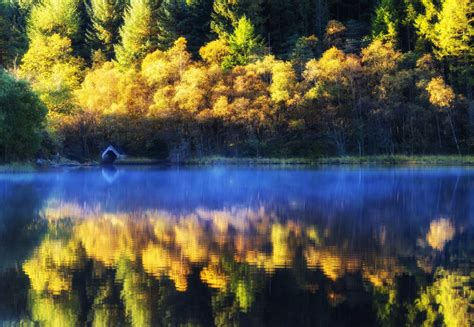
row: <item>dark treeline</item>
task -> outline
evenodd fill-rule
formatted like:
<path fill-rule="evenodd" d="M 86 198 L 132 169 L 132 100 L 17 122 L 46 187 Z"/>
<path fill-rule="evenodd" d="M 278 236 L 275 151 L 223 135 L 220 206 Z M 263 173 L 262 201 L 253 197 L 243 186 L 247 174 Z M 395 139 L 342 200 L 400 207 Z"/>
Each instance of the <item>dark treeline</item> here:
<path fill-rule="evenodd" d="M 2 0 L 0 7 L 0 63 L 6 70 L 0 74 L 0 149 L 3 162 L 57 154 L 81 160 L 95 158 L 100 150 L 109 143 L 119 145 L 130 155 L 178 160 L 190 156 L 217 154 L 231 156 L 296 156 L 402 154 L 470 154 L 474 149 L 473 111 L 472 106 L 473 68 L 474 4 L 469 0 L 117 0 Z"/>

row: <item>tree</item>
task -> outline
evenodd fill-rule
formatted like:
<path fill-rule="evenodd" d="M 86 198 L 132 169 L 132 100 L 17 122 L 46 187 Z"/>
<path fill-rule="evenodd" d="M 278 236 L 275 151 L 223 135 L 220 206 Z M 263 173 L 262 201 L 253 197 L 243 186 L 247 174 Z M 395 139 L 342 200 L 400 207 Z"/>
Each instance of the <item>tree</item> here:
<path fill-rule="evenodd" d="M 28 33 L 30 40 L 31 40 L 38 36 L 51 36 L 55 34 L 75 40 L 79 37 L 81 32 L 80 25 L 81 23 L 79 9 L 80 0 L 45 0 L 33 6 L 28 21 Z"/>
<path fill-rule="evenodd" d="M 429 95 L 429 99 L 431 104 L 436 107 L 447 112 L 448 121 L 451 128 L 452 135 L 457 149 L 458 154 L 461 154 L 457 135 L 455 130 L 451 112 L 453 104 L 455 100 L 455 94 L 451 87 L 445 84 L 443 78 L 439 77 L 435 77 L 427 84 L 426 90 Z"/>
<path fill-rule="evenodd" d="M 199 48 L 209 40 L 210 22 L 213 0 L 163 0 L 159 11 L 160 41 L 160 49 L 166 49 L 173 45 L 173 42 L 180 37 L 184 37 L 188 42 L 188 48 L 193 54 L 197 54 Z"/>
<path fill-rule="evenodd" d="M 46 112 L 46 108 L 35 93 L 34 94 L 26 82 L 17 80 L 1 69 L 0 74 L 0 145 L 2 160 L 6 161 L 11 160 L 31 158 L 38 151 L 41 139 L 41 133 Z"/>
<path fill-rule="evenodd" d="M 120 30 L 120 36 L 121 40 L 120 44 L 115 47 L 116 58 L 120 65 L 127 67 L 138 64 L 147 54 L 152 52 L 158 48 L 159 38 L 158 16 L 159 4 L 159 0 L 131 0 L 130 5 L 126 8 L 124 18 L 124 23 Z"/>
<path fill-rule="evenodd" d="M 37 36 L 31 41 L 29 49 L 23 58 L 19 71 L 19 76 L 31 82 L 34 91 L 38 93 L 41 99 L 46 105 L 49 111 L 49 117 L 54 120 L 62 115 L 71 113 L 75 108 L 72 95 L 73 90 L 79 88 L 82 79 L 84 63 L 82 59 L 73 56 L 72 51 L 71 41 L 68 37 L 63 37 L 57 34 L 50 36 Z"/>
<path fill-rule="evenodd" d="M 239 21 L 235 29 L 233 34 L 229 36 L 229 44 L 230 54 L 225 59 L 223 63 L 223 68 L 229 69 L 238 65 L 245 65 L 249 63 L 252 57 L 256 55 L 263 46 L 260 38 L 255 33 L 254 27 L 250 20 L 244 16 Z"/>
<path fill-rule="evenodd" d="M 87 31 L 87 40 L 93 49 L 101 51 L 105 55 L 106 59 L 112 59 L 114 56 L 114 46 L 119 40 L 119 28 L 122 22 L 124 6 L 125 6 L 124 0 L 113 1 L 107 0 L 91 0 L 89 5 L 87 7 L 87 11 L 91 21 L 90 27 Z"/>
<path fill-rule="evenodd" d="M 376 8 L 374 16 L 372 22 L 372 37 L 376 39 L 381 39 L 381 40 L 393 43 L 394 45 L 397 44 L 398 36 L 399 14 L 395 5 L 394 0 L 381 0 Z"/>
<path fill-rule="evenodd" d="M 301 75 L 307 62 L 315 57 L 317 52 L 317 48 L 318 40 L 316 36 L 312 35 L 311 36 L 298 38 L 298 39 L 291 53 L 290 58 L 296 69 L 299 74 Z"/>
<path fill-rule="evenodd" d="M 445 0 L 439 13 L 438 20 L 434 27 L 434 33 L 435 37 L 432 40 L 436 48 L 435 54 L 442 59 L 444 57 L 453 58 L 467 59 L 474 60 L 474 49 L 472 45 L 472 41 L 474 37 L 474 26 L 473 22 L 474 8 L 470 0 Z"/>
<path fill-rule="evenodd" d="M 443 0 L 438 3 L 431 0 L 421 0 L 425 11 L 417 16 L 415 23 L 418 34 L 422 40 L 429 43 L 433 48 L 433 52 L 437 58 L 448 63 L 450 67 L 450 75 L 459 87 L 464 87 L 469 97 L 472 97 L 472 86 L 474 83 L 472 76 L 472 69 L 474 57 L 474 50 L 472 46 L 472 40 L 474 37 L 474 26 L 472 21 L 472 17 L 474 13 L 474 8 L 471 1 L 467 0 Z"/>
<path fill-rule="evenodd" d="M 336 20 L 330 20 L 327 25 L 326 28 L 324 38 L 325 44 L 326 42 L 326 47 L 330 48 L 333 47 L 342 48 L 343 42 L 343 37 L 347 30 L 346 26 L 340 22 Z"/>
<path fill-rule="evenodd" d="M 221 65 L 223 62 L 226 56 L 228 56 L 230 51 L 229 47 L 226 41 L 222 39 L 218 39 L 208 43 L 199 50 L 199 54 L 204 61 L 209 64 L 214 64 Z"/>
<path fill-rule="evenodd" d="M 262 0 L 214 0 L 211 24 L 210 25 L 213 32 L 221 38 L 227 38 L 237 27 L 242 16 L 246 16 L 251 23 L 256 27 L 259 32 L 265 19 L 262 16 Z"/>
<path fill-rule="evenodd" d="M 27 39 L 24 33 L 19 14 L 19 9 L 12 4 L 1 1 L 0 4 L 0 66 L 9 67 L 15 64 L 18 58 L 26 49 L 27 43 Z"/>

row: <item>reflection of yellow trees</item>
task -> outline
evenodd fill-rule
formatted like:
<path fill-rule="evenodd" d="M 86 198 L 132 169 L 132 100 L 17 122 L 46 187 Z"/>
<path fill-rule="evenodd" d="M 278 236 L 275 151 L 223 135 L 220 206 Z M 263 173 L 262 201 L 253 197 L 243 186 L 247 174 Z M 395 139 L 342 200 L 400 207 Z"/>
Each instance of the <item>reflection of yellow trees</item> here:
<path fill-rule="evenodd" d="M 107 266 L 112 266 L 116 264 L 120 258 L 124 257 L 135 262 L 137 254 L 137 251 L 143 247 L 149 237 L 145 226 L 142 221 L 132 222 L 127 215 L 105 215 L 100 219 L 91 219 L 83 221 L 76 227 L 75 236 L 80 240 L 84 247 L 88 256 L 103 263 Z"/>
<path fill-rule="evenodd" d="M 398 262 L 394 258 L 388 257 L 380 257 L 378 258 L 372 258 L 370 262 L 364 263 L 362 270 L 363 276 L 369 281 L 376 287 L 388 286 L 392 286 L 396 277 L 404 271 Z"/>
<path fill-rule="evenodd" d="M 313 269 L 317 268 L 321 269 L 326 276 L 333 280 L 335 280 L 342 276 L 348 272 L 355 272 L 361 268 L 361 264 L 359 259 L 342 254 L 337 252 L 336 248 L 330 247 L 324 248 L 320 247 L 308 246 L 304 253 L 308 268 Z"/>
<path fill-rule="evenodd" d="M 191 271 L 190 264 L 186 261 L 171 255 L 169 251 L 157 245 L 150 245 L 142 252 L 142 259 L 144 270 L 158 279 L 164 276 L 168 276 L 174 283 L 177 290 L 183 292 L 187 290 L 188 283 L 187 282 L 187 278 Z"/>
<path fill-rule="evenodd" d="M 92 326 L 96 327 L 103 326 L 115 326 L 119 325 L 120 311 L 118 307 L 107 303 L 112 294 L 113 286 L 111 281 L 109 280 L 105 285 L 100 287 L 96 296 L 94 300 L 93 309 Z"/>
<path fill-rule="evenodd" d="M 203 224 L 197 218 L 191 216 L 178 222 L 174 227 L 176 244 L 180 246 L 184 256 L 194 263 L 199 263 L 204 262 L 208 254 L 208 235 L 206 235 Z"/>
<path fill-rule="evenodd" d="M 202 269 L 200 275 L 201 280 L 211 287 L 216 289 L 223 290 L 227 288 L 229 282 L 229 278 L 227 274 L 223 270 L 221 266 L 216 263 L 213 263 L 208 266 Z"/>
<path fill-rule="evenodd" d="M 273 274 L 275 270 L 291 266 L 302 250 L 307 269 L 320 269 L 332 282 L 349 273 L 360 272 L 366 281 L 379 289 L 392 289 L 396 277 L 404 271 L 395 258 L 383 255 L 362 256 L 357 253 L 349 253 L 346 248 L 325 245 L 326 233 L 321 234 L 315 226 L 291 221 L 279 222 L 275 216 L 261 208 L 254 210 L 238 208 L 217 211 L 202 209 L 186 215 L 174 215 L 167 212 L 149 211 L 132 216 L 126 213 L 110 214 L 84 208 L 74 204 L 62 203 L 50 203 L 49 207 L 57 210 L 44 211 L 45 215 L 55 221 L 65 212 L 70 217 L 84 218 L 76 220 L 71 241 L 63 242 L 46 239 L 32 258 L 25 263 L 24 270 L 29 277 L 33 290 L 48 291 L 55 294 L 71 290 L 72 273 L 74 269 L 80 269 L 78 257 L 83 248 L 89 258 L 103 265 L 117 269 L 117 278 L 123 285 L 122 297 L 126 303 L 127 315 L 134 316 L 137 324 L 146 322 L 149 318 L 145 308 L 140 308 L 147 300 L 138 293 L 146 291 L 147 275 L 159 280 L 163 277 L 169 278 L 174 284 L 176 290 L 184 292 L 188 290 L 188 279 L 194 265 L 202 266 L 200 277 L 202 281 L 219 292 L 232 295 L 241 310 L 247 310 L 254 301 L 255 286 L 250 275 L 264 271 L 268 274 Z M 448 220 L 440 219 L 432 223 L 426 240 L 434 248 L 441 249 L 447 241 L 454 236 L 454 228 Z M 99 305 L 95 313 L 97 321 L 109 320 Z M 340 299 L 333 296 L 331 302 L 338 303 Z"/>
<path fill-rule="evenodd" d="M 289 245 L 290 230 L 288 226 L 284 226 L 280 224 L 273 224 L 271 231 L 271 238 L 273 250 L 273 262 L 276 267 L 285 267 L 290 265 L 293 257 L 293 252 Z"/>
<path fill-rule="evenodd" d="M 435 220 L 430 224 L 430 228 L 428 233 L 426 237 L 428 244 L 433 248 L 438 250 L 442 250 L 447 242 L 451 240 L 454 237 L 455 231 L 454 227 L 451 222 L 447 219 L 442 218 L 442 219 Z"/>
<path fill-rule="evenodd" d="M 135 269 L 130 261 L 123 259 L 117 264 L 117 273 L 116 277 L 118 281 L 122 283 L 123 288 L 122 289 L 121 296 L 124 306 L 126 315 L 129 319 L 133 327 L 134 326 L 151 326 L 152 319 L 151 296 L 146 275 L 142 274 Z"/>
<path fill-rule="evenodd" d="M 435 321 L 441 317 L 447 327 L 456 327 L 471 326 L 474 319 L 471 306 L 474 299 L 474 291 L 469 284 L 472 283 L 472 276 L 468 276 L 453 272 L 442 270 L 438 272 L 434 283 L 426 288 L 416 302 L 417 309 L 426 314 L 425 326 L 430 326 L 434 325 Z"/>
<path fill-rule="evenodd" d="M 73 293 L 68 294 L 64 294 L 59 297 L 55 297 L 35 292 L 30 292 L 29 297 L 29 305 L 31 312 L 31 317 L 33 321 L 40 323 L 41 326 L 49 326 L 53 327 L 64 326 L 75 326 L 79 324 L 78 320 L 80 307 L 79 300 Z"/>
<path fill-rule="evenodd" d="M 79 243 L 73 241 L 53 240 L 46 238 L 35 252 L 32 258 L 24 263 L 23 269 L 30 280 L 32 289 L 38 292 L 48 291 L 55 295 L 65 291 L 70 291 L 72 288 L 72 275 L 74 271 L 80 269 L 82 265 Z"/>

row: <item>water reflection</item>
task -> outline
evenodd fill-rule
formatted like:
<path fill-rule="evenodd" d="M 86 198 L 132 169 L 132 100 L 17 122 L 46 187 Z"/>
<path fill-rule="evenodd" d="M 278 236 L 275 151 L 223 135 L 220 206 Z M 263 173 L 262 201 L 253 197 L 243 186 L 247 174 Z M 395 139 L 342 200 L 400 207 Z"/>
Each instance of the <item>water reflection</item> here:
<path fill-rule="evenodd" d="M 414 189 L 415 183 L 402 174 L 385 176 L 387 184 L 372 197 L 353 195 L 354 188 L 360 190 L 373 182 L 372 177 L 355 183 L 361 172 L 344 173 L 344 178 L 336 174 L 338 187 L 329 186 L 329 177 L 323 176 L 321 185 L 330 195 L 320 191 L 296 191 L 290 181 L 275 179 L 289 187 L 289 191 L 273 190 L 257 198 L 255 192 L 260 193 L 261 187 L 250 185 L 250 194 L 230 194 L 226 197 L 208 190 L 198 181 L 202 200 L 194 193 L 184 196 L 192 202 L 184 207 L 173 207 L 174 199 L 166 198 L 153 207 L 149 197 L 119 204 L 108 186 L 94 184 L 89 180 L 73 180 L 80 190 L 93 186 L 96 195 L 69 192 L 69 186 L 56 182 L 38 192 L 36 183 L 23 185 L 23 190 L 32 187 L 29 193 L 3 192 L 1 200 L 14 215 L 19 204 L 13 201 L 17 196 L 33 201 L 29 210 L 25 204 L 21 210 L 33 217 L 13 230 L 40 235 L 16 261 L 15 265 L 0 272 L 0 292 L 6 280 L 16 282 L 18 289 L 11 294 L 20 310 L 12 308 L 7 298 L 0 299 L 0 320 L 8 322 L 36 322 L 51 326 L 66 326 L 84 324 L 107 326 L 128 324 L 138 326 L 191 324 L 196 325 L 392 325 L 445 324 L 449 326 L 468 326 L 473 320 L 473 243 L 470 220 L 471 208 L 465 199 L 472 195 L 472 177 L 469 173 L 455 183 L 445 173 L 440 176 L 445 184 L 433 199 L 428 191 L 430 185 L 438 185 L 438 180 L 414 175 L 421 190 Z M 421 205 L 430 205 L 435 197 L 439 207 L 430 218 L 432 207 L 410 211 L 416 201 Z M 113 181 L 106 177 L 106 185 L 117 183 L 128 173 L 122 173 Z M 203 176 L 191 176 L 191 184 Z M 127 181 L 122 187 L 133 186 L 134 181 Z M 254 198 L 247 206 L 246 196 Z M 449 185 L 456 185 L 456 192 L 451 191 Z M 227 174 L 219 173 L 218 182 Z M 164 194 L 157 185 L 157 194 Z"/>

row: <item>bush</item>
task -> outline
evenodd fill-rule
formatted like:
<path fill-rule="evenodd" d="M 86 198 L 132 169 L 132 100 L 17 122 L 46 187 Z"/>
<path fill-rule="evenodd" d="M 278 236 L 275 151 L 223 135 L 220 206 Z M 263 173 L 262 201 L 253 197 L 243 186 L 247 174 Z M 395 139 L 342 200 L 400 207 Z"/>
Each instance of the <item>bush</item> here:
<path fill-rule="evenodd" d="M 39 149 L 41 138 L 41 133 L 46 113 L 46 109 L 36 94 L 34 94 L 27 83 L 16 79 L 5 71 L 0 71 L 0 160 L 5 161 L 29 159 L 35 155 Z"/>

